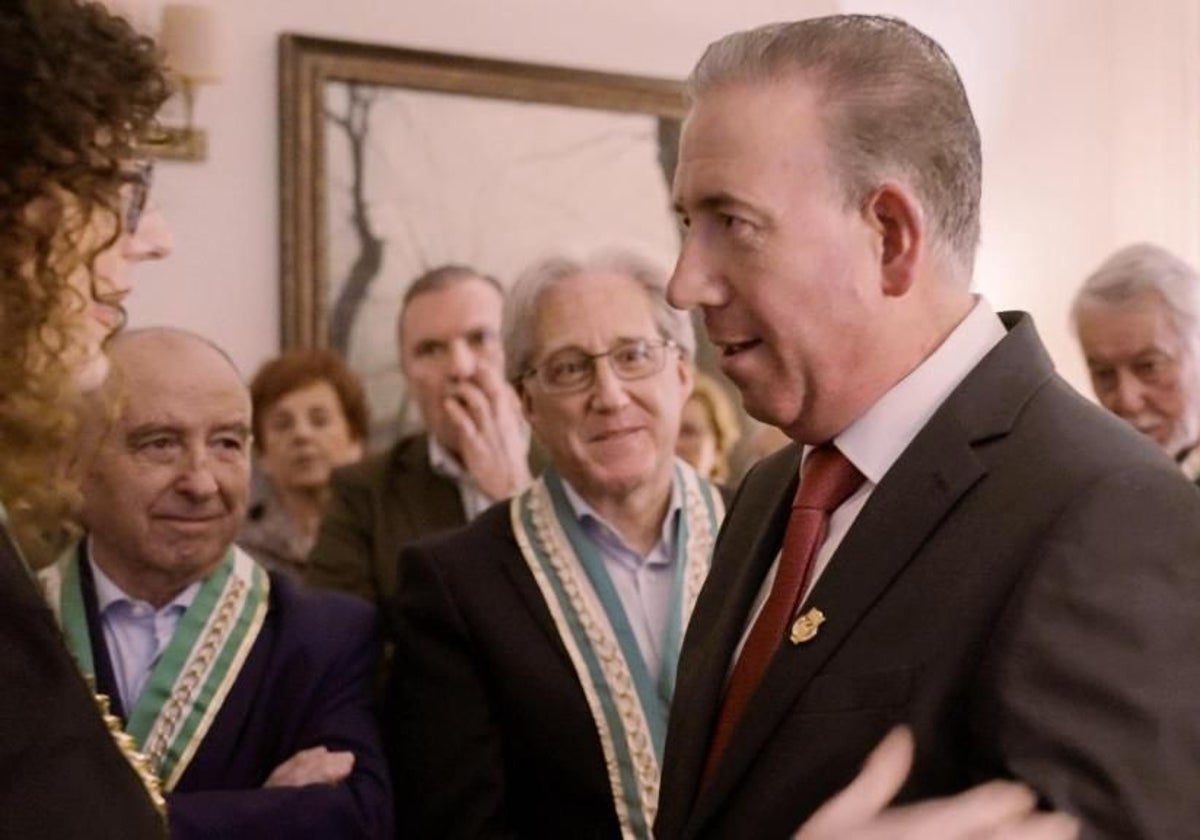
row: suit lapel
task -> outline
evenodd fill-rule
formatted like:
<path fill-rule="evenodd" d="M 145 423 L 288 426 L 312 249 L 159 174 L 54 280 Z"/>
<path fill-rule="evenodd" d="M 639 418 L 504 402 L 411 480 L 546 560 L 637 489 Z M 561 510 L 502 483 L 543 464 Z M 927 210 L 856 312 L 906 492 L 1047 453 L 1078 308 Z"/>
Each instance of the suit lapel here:
<path fill-rule="evenodd" d="M 395 454 L 396 463 L 392 473 L 392 515 L 393 527 L 404 537 L 393 544 L 398 544 L 416 536 L 460 527 L 466 523 L 466 516 L 457 487 L 452 481 L 435 473 L 429 461 L 427 435 L 419 435 L 401 442 Z"/>
<path fill-rule="evenodd" d="M 1029 396 L 1053 377 L 1053 368 L 1027 315 L 1004 313 L 1001 317 L 1010 333 L 983 359 L 935 413 L 875 489 L 806 602 L 821 609 L 828 617 L 819 634 L 803 647 L 784 643 L 768 668 L 708 789 L 699 793 L 687 822 L 688 834 L 696 832 L 749 769 L 757 755 L 811 681 L 901 573 L 961 497 L 986 475 L 986 468 L 973 449 L 983 441 L 1008 433 Z M 748 601 L 740 588 L 719 616 L 720 642 L 695 664 L 705 670 L 690 687 L 701 697 L 703 719 L 696 721 L 700 733 L 689 733 L 703 746 L 687 762 L 694 791 L 715 720 L 714 683 L 722 686 L 732 652 L 744 628 L 753 594 Z M 740 564 L 754 569 L 752 585 L 756 591 L 783 538 L 778 506 L 785 506 L 796 483 L 775 471 L 761 483 L 774 480 L 787 490 L 767 497 L 776 507 L 775 514 L 747 536 L 730 533 L 717 552 L 728 563 L 738 563 L 734 550 L 755 552 Z"/>
<path fill-rule="evenodd" d="M 86 550 L 87 540 L 81 540 L 77 549 L 79 578 L 88 632 L 92 650 L 94 676 L 96 683 L 95 691 L 109 698 L 111 712 L 127 724 L 128 717 L 118 687 L 103 628 L 103 624 L 100 616 L 94 578 Z"/>
<path fill-rule="evenodd" d="M 496 553 L 501 560 L 501 566 L 535 621 L 546 635 L 549 643 L 565 668 L 569 670 L 571 678 L 577 682 L 574 667 L 541 591 L 533 578 L 526 561 L 512 531 L 508 505 L 504 509 L 503 528 L 497 527 L 489 535 L 497 541 Z"/>
<path fill-rule="evenodd" d="M 692 616 L 684 641 L 668 734 L 666 763 L 672 771 L 664 773 L 659 820 L 664 824 L 680 824 L 683 809 L 693 802 L 720 706 L 733 653 L 744 631 L 745 621 L 784 533 L 798 478 L 800 447 L 792 445 L 761 463 L 746 480 L 732 504 L 715 547 L 711 571 Z"/>
<path fill-rule="evenodd" d="M 944 417 L 928 427 L 890 470 L 873 493 L 803 606 L 820 608 L 827 619 L 811 642 L 798 646 L 783 642 L 748 705 L 711 785 L 698 802 L 695 817 L 702 821 L 751 765 L 761 749 L 818 672 L 906 566 L 953 505 L 986 472 L 954 419 Z M 772 557 L 778 549 L 778 540 L 770 550 Z"/>

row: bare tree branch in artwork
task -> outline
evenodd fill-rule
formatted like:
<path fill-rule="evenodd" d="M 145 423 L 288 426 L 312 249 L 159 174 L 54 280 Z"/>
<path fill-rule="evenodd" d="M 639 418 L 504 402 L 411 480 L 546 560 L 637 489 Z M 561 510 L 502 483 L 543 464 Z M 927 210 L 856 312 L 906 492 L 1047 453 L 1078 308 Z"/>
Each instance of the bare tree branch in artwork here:
<path fill-rule="evenodd" d="M 344 356 L 348 353 L 351 332 L 370 286 L 382 267 L 384 240 L 377 236 L 372 228 L 365 196 L 365 160 L 371 110 L 379 90 L 349 82 L 347 86 L 348 97 L 344 114 L 326 109 L 326 119 L 346 133 L 351 159 L 351 224 L 360 244 L 359 254 L 351 265 L 346 279 L 331 309 L 329 323 L 329 345 Z"/>

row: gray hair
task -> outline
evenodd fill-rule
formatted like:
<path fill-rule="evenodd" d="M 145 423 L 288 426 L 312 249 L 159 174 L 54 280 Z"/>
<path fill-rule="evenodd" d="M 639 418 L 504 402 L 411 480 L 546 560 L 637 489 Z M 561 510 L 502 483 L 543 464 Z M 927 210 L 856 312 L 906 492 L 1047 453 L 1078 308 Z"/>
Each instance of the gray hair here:
<path fill-rule="evenodd" d="M 441 290 L 469 281 L 481 281 L 494 289 L 502 298 L 506 294 L 502 284 L 494 277 L 479 271 L 468 265 L 455 263 L 448 263 L 430 269 L 417 276 L 408 287 L 403 296 L 396 323 L 396 333 L 401 345 L 403 344 L 403 324 L 405 314 L 412 300 L 422 295 Z"/>
<path fill-rule="evenodd" d="M 667 276 L 664 272 L 640 256 L 624 251 L 610 253 L 584 261 L 579 261 L 563 256 L 550 257 L 535 264 L 521 274 L 506 297 L 502 330 L 506 361 L 506 376 L 515 383 L 531 367 L 536 350 L 534 337 L 542 298 L 551 289 L 581 274 L 596 272 L 614 272 L 629 277 L 645 290 L 651 306 L 653 320 L 661 337 L 675 342 L 690 360 L 695 354 L 695 333 L 689 314 L 670 306 L 666 299 Z"/>
<path fill-rule="evenodd" d="M 886 176 L 900 176 L 910 183 L 929 215 L 933 241 L 942 243 L 969 276 L 980 234 L 981 155 L 979 134 L 962 82 L 950 58 L 936 41 L 901 20 L 884 16 L 841 15 L 768 25 L 724 37 L 708 47 L 687 81 L 687 95 L 693 104 L 715 89 L 732 85 L 772 83 L 801 76 L 813 84 L 821 103 L 828 147 L 848 207 L 860 207 Z"/>
<path fill-rule="evenodd" d="M 1148 296 L 1155 296 L 1163 305 L 1169 321 L 1192 362 L 1200 360 L 1200 277 L 1192 267 L 1174 254 L 1159 246 L 1148 243 L 1137 243 L 1123 248 L 1112 255 L 1086 279 L 1074 298 L 1070 315 L 1072 326 L 1077 333 L 1080 310 L 1090 305 L 1119 307 Z"/>

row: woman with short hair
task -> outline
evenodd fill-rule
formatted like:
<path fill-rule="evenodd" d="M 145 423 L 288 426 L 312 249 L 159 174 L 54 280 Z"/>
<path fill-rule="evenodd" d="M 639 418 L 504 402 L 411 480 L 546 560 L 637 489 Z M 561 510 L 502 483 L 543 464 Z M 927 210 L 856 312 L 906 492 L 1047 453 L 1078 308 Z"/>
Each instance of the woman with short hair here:
<path fill-rule="evenodd" d="M 368 432 L 369 415 L 362 383 L 333 350 L 291 350 L 263 365 L 251 383 L 254 441 L 259 466 L 268 486 L 265 495 L 252 506 L 237 542 L 268 567 L 293 574 L 303 580 L 307 559 L 329 498 L 329 484 L 332 470 L 360 459 Z"/>

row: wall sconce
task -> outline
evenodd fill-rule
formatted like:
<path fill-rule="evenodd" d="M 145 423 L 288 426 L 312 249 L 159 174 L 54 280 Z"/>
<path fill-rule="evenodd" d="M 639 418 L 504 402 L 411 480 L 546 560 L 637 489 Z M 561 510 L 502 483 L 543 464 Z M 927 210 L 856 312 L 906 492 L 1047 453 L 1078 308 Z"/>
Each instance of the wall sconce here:
<path fill-rule="evenodd" d="M 218 82 L 221 78 L 218 63 L 215 13 L 211 7 L 189 3 L 168 3 L 163 7 L 162 20 L 158 43 L 165 55 L 165 63 L 182 105 L 182 125 L 161 122 L 147 146 L 147 151 L 156 157 L 179 160 L 199 161 L 207 158 L 207 138 L 205 130 L 194 125 L 194 108 L 198 85 Z"/>

